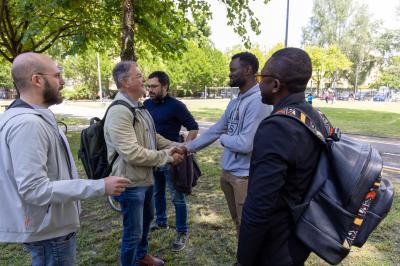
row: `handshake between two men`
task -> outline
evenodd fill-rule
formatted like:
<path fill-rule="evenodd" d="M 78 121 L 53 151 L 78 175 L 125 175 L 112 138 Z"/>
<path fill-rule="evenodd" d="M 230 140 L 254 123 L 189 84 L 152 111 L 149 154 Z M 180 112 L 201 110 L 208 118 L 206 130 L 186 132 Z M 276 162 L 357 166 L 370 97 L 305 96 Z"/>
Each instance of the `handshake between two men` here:
<path fill-rule="evenodd" d="M 171 163 L 173 166 L 177 165 L 182 162 L 187 154 L 187 150 L 185 146 L 181 145 L 182 146 L 176 146 L 169 149 L 169 155 L 173 157 L 173 162 Z"/>
<path fill-rule="evenodd" d="M 124 177 L 114 176 L 109 176 L 104 179 L 105 183 L 105 194 L 111 196 L 118 196 L 123 192 L 125 191 L 126 187 L 132 184 L 132 181 Z M 173 166 L 177 165 L 183 161 L 187 153 L 187 150 L 185 146 L 181 145 L 182 146 L 175 146 L 169 149 L 168 152 L 169 155 L 172 156 L 173 160 L 171 163 Z"/>

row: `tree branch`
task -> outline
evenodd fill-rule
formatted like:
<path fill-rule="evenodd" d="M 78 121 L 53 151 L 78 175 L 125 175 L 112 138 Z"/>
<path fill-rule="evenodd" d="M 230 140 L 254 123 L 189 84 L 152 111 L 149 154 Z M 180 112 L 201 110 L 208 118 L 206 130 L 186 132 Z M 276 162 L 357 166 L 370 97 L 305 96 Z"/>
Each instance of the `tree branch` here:
<path fill-rule="evenodd" d="M 12 63 L 13 62 L 13 58 L 10 57 L 5 53 L 1 50 L 0 49 L 0 54 L 7 60 Z"/>
<path fill-rule="evenodd" d="M 55 35 L 55 37 L 53 37 L 52 41 L 55 41 L 58 37 L 60 34 L 69 29 L 74 27 L 76 25 L 68 25 L 68 24 L 50 33 L 46 36 L 41 39 L 41 40 L 37 42 L 35 48 L 37 48 L 47 41 L 47 40 L 51 38 L 51 36 Z"/>
<path fill-rule="evenodd" d="M 0 21 L 4 20 L 3 19 L 4 10 L 6 5 L 6 0 L 1 0 L 0 9 Z"/>
<path fill-rule="evenodd" d="M 49 41 L 47 45 L 42 48 L 43 49 L 36 50 L 36 52 L 41 53 L 45 51 L 51 47 L 57 39 L 58 39 L 69 36 L 69 35 L 72 36 L 76 34 L 68 34 L 62 35 L 60 34 L 64 31 L 59 31 L 61 32 L 57 32 L 57 34 Z M 41 45 L 36 45 L 35 49 L 39 47 Z M 44 39 L 42 43 L 43 44 L 46 40 Z M 72 27 L 73 26 L 69 27 L 72 28 Z M 64 32 L 66 30 L 65 28 Z"/>
<path fill-rule="evenodd" d="M 10 13 L 9 8 L 10 7 L 6 6 L 5 13 L 6 16 L 5 16 L 9 31 L 10 36 L 9 34 L 10 39 L 14 39 L 12 38 L 15 37 L 15 32 L 13 28 L 13 26 L 11 22 L 12 20 L 10 18 Z"/>

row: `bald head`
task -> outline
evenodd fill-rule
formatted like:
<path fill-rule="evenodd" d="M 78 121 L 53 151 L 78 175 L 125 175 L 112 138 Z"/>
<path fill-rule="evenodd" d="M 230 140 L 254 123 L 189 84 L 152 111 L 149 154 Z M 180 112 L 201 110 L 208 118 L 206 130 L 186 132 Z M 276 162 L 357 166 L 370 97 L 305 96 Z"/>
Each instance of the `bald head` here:
<path fill-rule="evenodd" d="M 14 59 L 12 67 L 12 76 L 13 80 L 16 85 L 18 90 L 21 91 L 31 87 L 31 78 L 34 73 L 46 73 L 52 67 L 56 66 L 55 62 L 49 57 L 45 55 L 31 52 L 21 54 Z"/>
<path fill-rule="evenodd" d="M 312 67 L 311 60 L 309 56 L 304 50 L 297 48 L 285 48 L 280 50 L 279 50 L 273 54 L 266 64 L 270 71 L 282 81 L 287 87 L 290 93 L 302 92 L 305 91 L 307 83 L 311 77 L 312 73 Z"/>

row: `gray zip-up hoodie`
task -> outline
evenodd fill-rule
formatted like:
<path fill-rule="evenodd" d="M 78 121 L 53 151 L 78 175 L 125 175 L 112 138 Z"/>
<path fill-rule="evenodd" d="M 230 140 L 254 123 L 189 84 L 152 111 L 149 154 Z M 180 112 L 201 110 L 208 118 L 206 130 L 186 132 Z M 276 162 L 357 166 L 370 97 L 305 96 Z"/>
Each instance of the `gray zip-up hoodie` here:
<path fill-rule="evenodd" d="M 104 195 L 105 191 L 104 180 L 88 180 L 78 179 L 70 151 L 67 143 L 65 142 L 66 150 L 62 141 L 66 137 L 58 129 L 55 119 L 51 119 L 50 115 L 43 114 L 48 110 L 37 110 L 30 108 L 19 107 L 10 109 L 0 116 L 0 242 L 35 242 L 65 235 L 76 231 L 79 226 L 79 200 L 91 197 Z"/>
<path fill-rule="evenodd" d="M 272 110 L 272 106 L 263 104 L 261 100 L 259 85 L 257 84 L 249 90 L 230 101 L 224 113 L 217 123 L 212 126 L 198 138 L 186 145 L 189 152 L 195 152 L 209 145 L 219 138 L 221 143 L 224 147 L 221 163 L 221 167 L 225 170 L 236 176 L 248 176 L 252 149 L 253 149 L 253 141 L 255 133 L 261 121 L 269 115 Z"/>

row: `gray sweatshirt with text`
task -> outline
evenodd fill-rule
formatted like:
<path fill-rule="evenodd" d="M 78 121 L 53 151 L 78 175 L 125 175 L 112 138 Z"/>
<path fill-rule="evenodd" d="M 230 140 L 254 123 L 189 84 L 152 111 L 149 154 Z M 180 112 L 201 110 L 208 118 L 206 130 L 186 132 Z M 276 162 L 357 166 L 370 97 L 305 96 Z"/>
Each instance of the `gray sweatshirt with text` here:
<path fill-rule="evenodd" d="M 189 152 L 194 152 L 202 149 L 213 143 L 215 140 L 219 139 L 224 148 L 221 163 L 223 169 L 236 176 L 248 176 L 252 149 L 253 149 L 253 141 L 255 133 L 261 121 L 269 115 L 272 110 L 272 106 L 263 104 L 261 100 L 259 85 L 258 84 L 242 94 L 240 93 L 237 98 L 232 99 L 229 103 L 224 113 L 217 123 L 215 124 L 199 137 L 186 145 Z"/>

